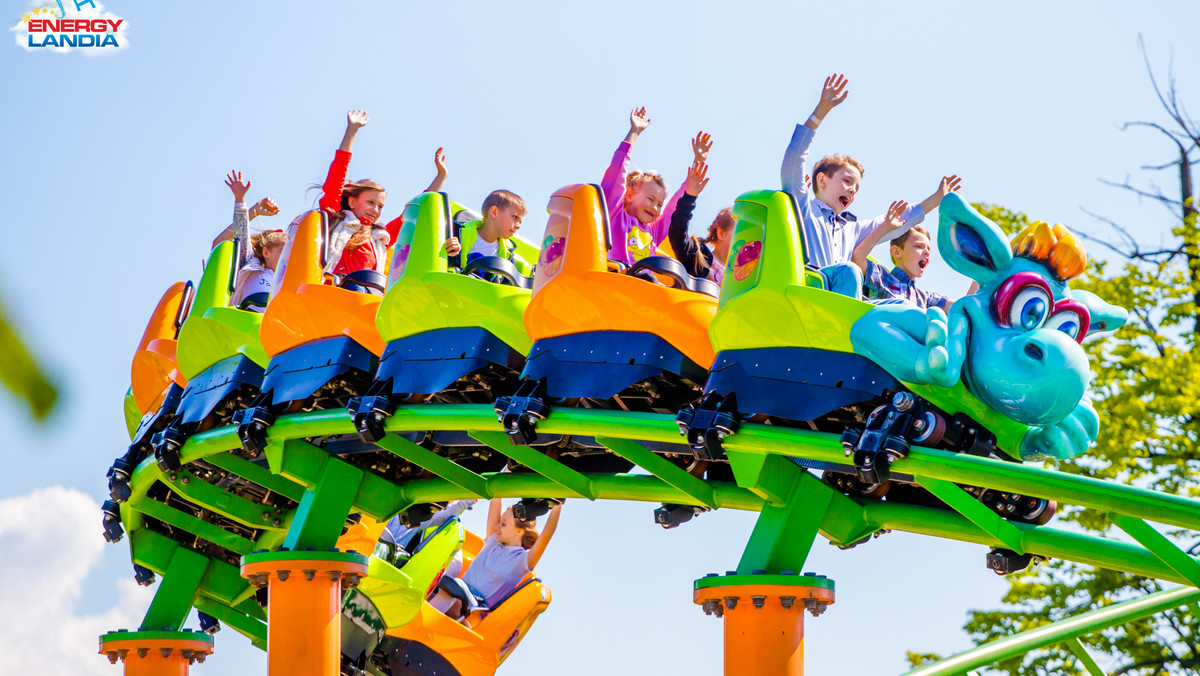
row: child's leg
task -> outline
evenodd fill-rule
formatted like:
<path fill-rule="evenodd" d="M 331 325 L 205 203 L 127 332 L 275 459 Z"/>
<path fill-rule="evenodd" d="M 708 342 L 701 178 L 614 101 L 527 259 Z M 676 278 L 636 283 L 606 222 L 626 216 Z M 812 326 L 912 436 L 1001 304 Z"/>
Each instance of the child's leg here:
<path fill-rule="evenodd" d="M 835 293 L 857 299 L 860 298 L 863 279 L 862 273 L 858 266 L 852 263 L 842 263 L 825 267 L 821 271 L 826 283 L 826 289 Z"/>

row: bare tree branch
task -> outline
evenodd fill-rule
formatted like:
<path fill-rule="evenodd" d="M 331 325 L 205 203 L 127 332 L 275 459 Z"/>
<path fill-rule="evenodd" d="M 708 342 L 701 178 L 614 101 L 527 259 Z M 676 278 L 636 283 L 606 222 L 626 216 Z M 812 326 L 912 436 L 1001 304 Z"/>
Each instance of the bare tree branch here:
<path fill-rule="evenodd" d="M 1144 261 L 1158 265 L 1165 263 L 1184 253 L 1184 248 L 1145 250 L 1126 228 L 1112 220 L 1085 209 L 1081 208 L 1083 212 L 1114 229 L 1126 242 L 1123 248 L 1102 238 L 1083 231 L 1077 231 L 1080 237 L 1090 242 L 1096 243 L 1109 249 L 1125 258 Z"/>

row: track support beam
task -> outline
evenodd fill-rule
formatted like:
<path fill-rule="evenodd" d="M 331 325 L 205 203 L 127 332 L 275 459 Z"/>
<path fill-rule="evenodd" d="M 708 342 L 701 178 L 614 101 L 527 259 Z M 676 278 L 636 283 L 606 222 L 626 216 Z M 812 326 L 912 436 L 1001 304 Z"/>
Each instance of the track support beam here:
<path fill-rule="evenodd" d="M 917 483 L 976 525 L 993 536 L 1007 548 L 1019 554 L 1025 553 L 1022 531 L 958 486 L 951 482 L 929 477 L 918 477 Z"/>

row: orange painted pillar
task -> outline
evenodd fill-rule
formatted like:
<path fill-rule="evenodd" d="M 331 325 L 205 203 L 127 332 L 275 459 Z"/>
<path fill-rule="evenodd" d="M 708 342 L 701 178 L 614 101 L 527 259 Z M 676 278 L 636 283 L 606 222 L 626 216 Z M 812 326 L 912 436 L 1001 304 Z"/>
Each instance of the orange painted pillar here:
<path fill-rule="evenodd" d="M 355 552 L 333 551 L 288 551 L 260 552 L 244 555 L 240 574 L 257 587 L 266 586 L 268 591 L 268 676 L 338 676 L 340 669 L 341 641 L 341 625 L 340 616 L 343 585 L 354 586 L 367 572 L 367 557 Z"/>
<path fill-rule="evenodd" d="M 823 576 L 786 574 L 763 574 L 741 575 L 731 573 L 725 576 L 711 575 L 694 582 L 694 602 L 702 607 L 706 614 L 722 617 L 724 621 L 724 676 L 804 676 L 803 648 L 804 610 L 819 616 L 834 599 L 834 582 Z"/>
<path fill-rule="evenodd" d="M 123 631 L 111 632 L 100 637 L 100 654 L 106 655 L 112 664 L 123 662 L 125 676 L 187 676 L 192 663 L 204 661 L 206 656 L 213 652 L 213 637 L 202 632 L 186 630 L 182 631 Z"/>

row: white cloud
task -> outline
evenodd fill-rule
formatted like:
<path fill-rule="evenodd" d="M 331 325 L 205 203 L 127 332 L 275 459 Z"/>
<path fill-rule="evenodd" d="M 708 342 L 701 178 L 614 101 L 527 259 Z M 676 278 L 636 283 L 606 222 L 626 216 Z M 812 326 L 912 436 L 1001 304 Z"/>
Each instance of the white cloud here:
<path fill-rule="evenodd" d="M 76 8 L 76 0 L 34 0 L 9 30 L 14 33 L 16 44 L 29 52 L 52 52 L 61 54 L 79 52 L 89 56 L 109 54 L 126 49 L 128 45 L 128 24 L 122 17 L 105 10 L 104 5 L 92 0 L 81 0 L 83 6 Z M 49 33 L 42 31 L 30 31 L 30 20 L 56 20 L 62 18 L 73 20 L 103 20 L 117 24 L 115 31 L 109 28 L 107 35 L 116 40 L 116 45 L 94 46 L 83 46 L 79 36 L 94 35 L 87 33 Z M 63 36 L 76 40 L 76 47 L 60 42 Z M 93 45 L 101 45 L 105 37 L 97 33 Z M 54 41 L 47 45 L 47 39 Z"/>
<path fill-rule="evenodd" d="M 100 564 L 105 543 L 100 533 L 100 507 L 91 497 L 79 491 L 55 485 L 23 496 L 0 500 L 0 578 L 0 670 L 0 676 L 24 674 L 113 676 L 121 672 L 98 653 L 98 636 L 120 628 L 136 628 L 152 597 L 153 589 L 139 588 L 130 577 L 116 581 L 118 606 L 100 614 L 81 614 L 78 609 L 88 575 Z"/>

